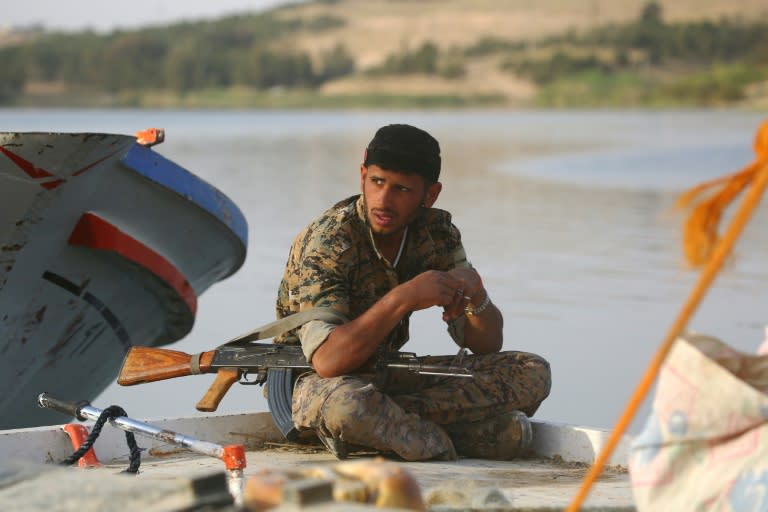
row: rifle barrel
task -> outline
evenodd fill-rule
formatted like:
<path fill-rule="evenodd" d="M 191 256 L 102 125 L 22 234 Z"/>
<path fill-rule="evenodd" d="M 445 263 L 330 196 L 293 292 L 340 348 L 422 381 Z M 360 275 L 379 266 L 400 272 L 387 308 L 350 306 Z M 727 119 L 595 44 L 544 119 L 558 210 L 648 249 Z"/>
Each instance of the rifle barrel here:
<path fill-rule="evenodd" d="M 473 373 L 467 373 L 464 369 L 459 372 L 444 371 L 424 370 L 418 370 L 417 373 L 424 375 L 448 376 L 453 377 L 474 378 Z"/>
<path fill-rule="evenodd" d="M 419 374 L 443 376 L 462 377 L 473 378 L 474 376 L 470 371 L 465 368 L 453 366 L 445 366 L 429 364 L 422 364 L 417 361 L 410 362 L 386 362 L 384 366 L 388 368 L 399 368 L 408 370 Z"/>

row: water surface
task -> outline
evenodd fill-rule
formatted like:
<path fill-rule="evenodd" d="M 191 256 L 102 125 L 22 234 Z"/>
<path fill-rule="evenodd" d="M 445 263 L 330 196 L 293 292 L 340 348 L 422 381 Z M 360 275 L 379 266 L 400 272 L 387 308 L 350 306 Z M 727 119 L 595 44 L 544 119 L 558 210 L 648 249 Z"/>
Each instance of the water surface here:
<path fill-rule="evenodd" d="M 99 131 L 129 133 L 152 126 L 166 128 L 167 141 L 156 150 L 217 186 L 238 204 L 249 221 L 249 255 L 241 271 L 202 294 L 194 331 L 172 347 L 192 353 L 207 350 L 274 318 L 275 294 L 292 238 L 307 222 L 337 200 L 358 192 L 358 169 L 365 146 L 379 126 L 393 122 L 413 123 L 435 134 L 443 149 L 443 191 L 436 206 L 452 211 L 471 260 L 482 275 L 493 300 L 505 315 L 504 348 L 537 352 L 552 362 L 554 391 L 537 413 L 541 419 L 611 428 L 698 277 L 683 266 L 680 250 L 680 215 L 673 210 L 675 195 L 692 184 L 735 170 L 752 161 L 752 138 L 763 117 L 755 113 L 708 111 L 639 112 L 601 111 L 538 112 L 410 112 L 196 111 L 0 110 L 0 131 Z M 719 276 L 689 327 L 718 336 L 741 350 L 753 351 L 764 338 L 768 242 L 765 208 L 761 208 L 741 238 L 732 264 Z M 210 375 L 126 388 L 113 385 L 93 402 L 98 408 L 117 403 L 137 418 L 197 414 L 193 407 L 213 379 Z M 422 354 L 453 353 L 454 349 L 436 310 L 414 313 L 409 350 Z M 267 410 L 258 387 L 235 386 L 222 403 L 220 412 Z M 637 431 L 650 406 L 647 400 L 632 429 Z"/>

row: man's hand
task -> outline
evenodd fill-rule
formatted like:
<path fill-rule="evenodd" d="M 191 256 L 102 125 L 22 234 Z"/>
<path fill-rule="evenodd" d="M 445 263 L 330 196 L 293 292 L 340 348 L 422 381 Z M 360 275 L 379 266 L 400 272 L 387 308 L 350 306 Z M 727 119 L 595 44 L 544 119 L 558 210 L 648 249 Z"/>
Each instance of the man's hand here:
<path fill-rule="evenodd" d="M 351 321 L 335 328 L 313 354 L 311 362 L 318 374 L 324 377 L 333 377 L 346 374 L 359 368 L 366 363 L 393 328 L 410 312 L 436 306 L 451 307 L 455 308 L 464 301 L 463 282 L 449 272 L 427 271 L 397 286 L 388 292 L 363 314 Z"/>
<path fill-rule="evenodd" d="M 455 279 L 461 283 L 462 295 L 444 308 L 443 321 L 450 322 L 465 314 L 465 308 L 470 304 L 476 308 L 482 303 L 486 303 L 482 313 L 469 316 L 464 327 L 464 346 L 476 354 L 484 354 L 498 352 L 503 346 L 503 318 L 501 313 L 493 303 L 485 301 L 489 299 L 479 274 L 473 268 L 458 268 L 447 272 Z"/>
<path fill-rule="evenodd" d="M 473 300 L 483 301 L 485 292 L 480 277 L 474 269 L 456 269 L 446 272 L 432 270 L 424 272 L 392 289 L 363 314 L 351 321 L 336 327 L 314 353 L 311 362 L 318 374 L 324 377 L 333 377 L 346 374 L 359 368 L 368 361 L 391 330 L 410 312 L 441 305 L 444 309 L 443 319 L 449 321 L 461 316 L 467 303 Z M 500 350 L 502 341 L 502 317 L 492 303 L 480 318 L 474 318 L 468 322 L 465 331 L 466 346 L 475 353 L 483 354 Z"/>
<path fill-rule="evenodd" d="M 450 304 L 444 307 L 443 320 L 447 322 L 454 320 L 464 314 L 465 307 L 470 303 L 474 304 L 483 299 L 485 294 L 482 281 L 479 274 L 473 268 L 456 268 L 447 273 L 457 280 L 461 283 L 460 288 L 462 293 L 456 297 Z"/>
<path fill-rule="evenodd" d="M 464 284 L 460 278 L 449 272 L 432 270 L 421 273 L 407 282 L 400 285 L 405 293 L 403 295 L 407 298 L 409 311 L 423 310 L 433 306 L 442 306 L 446 308 L 455 308 L 464 301 Z"/>
<path fill-rule="evenodd" d="M 477 272 L 471 268 L 459 268 L 444 272 L 432 270 L 420 274 L 401 286 L 407 287 L 407 297 L 409 301 L 409 311 L 415 311 L 424 309 L 434 306 L 442 306 L 444 310 L 442 319 L 447 322 L 453 320 L 464 314 L 464 309 L 469 303 L 476 304 L 485 297 L 482 280 Z"/>

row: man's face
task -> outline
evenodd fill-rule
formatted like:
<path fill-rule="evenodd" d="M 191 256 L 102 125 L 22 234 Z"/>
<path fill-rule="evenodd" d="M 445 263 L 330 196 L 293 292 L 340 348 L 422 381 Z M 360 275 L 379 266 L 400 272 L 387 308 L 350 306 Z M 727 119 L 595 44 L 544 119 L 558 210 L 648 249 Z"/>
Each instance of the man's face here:
<path fill-rule="evenodd" d="M 361 165 L 361 187 L 365 200 L 368 220 L 374 234 L 379 236 L 400 235 L 406 226 L 412 222 L 418 215 L 422 206 L 431 207 L 437 198 L 441 188 L 440 183 L 435 183 L 428 186 L 422 177 L 416 174 L 407 174 L 383 169 L 375 164 L 367 167 Z"/>

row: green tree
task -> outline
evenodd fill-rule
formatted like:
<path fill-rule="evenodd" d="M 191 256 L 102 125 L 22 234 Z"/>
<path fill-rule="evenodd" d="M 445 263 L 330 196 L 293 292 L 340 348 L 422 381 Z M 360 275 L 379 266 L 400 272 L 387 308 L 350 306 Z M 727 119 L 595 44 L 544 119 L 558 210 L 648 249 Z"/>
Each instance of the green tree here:
<path fill-rule="evenodd" d="M 261 56 L 259 64 L 262 71 L 262 87 L 266 88 L 279 86 L 290 87 L 299 87 L 312 85 L 314 81 L 311 60 L 307 54 L 303 53 L 291 54 L 281 54 L 269 52 L 264 52 Z"/>
<path fill-rule="evenodd" d="M 646 50 L 648 55 L 649 61 L 653 64 L 658 64 L 662 61 L 667 41 L 665 27 L 662 18 L 662 8 L 657 2 L 650 2 L 644 6 L 641 12 L 640 19 L 636 26 L 635 31 L 633 45 L 638 48 Z"/>
<path fill-rule="evenodd" d="M 303 53 L 279 53 L 269 50 L 258 48 L 254 48 L 248 53 L 247 62 L 239 64 L 237 76 L 239 82 L 249 86 L 261 89 L 281 86 L 286 87 L 304 87 L 313 85 L 315 78 L 312 69 L 311 61 L 308 55 Z"/>
<path fill-rule="evenodd" d="M 167 50 L 166 42 L 158 38 L 149 37 L 141 32 L 128 32 L 115 37 L 106 48 L 101 70 L 102 83 L 111 91 L 115 92 L 124 88 L 137 89 L 155 87 L 162 87 L 164 83 L 164 67 Z"/>
<path fill-rule="evenodd" d="M 658 26 L 663 25 L 663 9 L 661 5 L 656 2 L 649 2 L 642 9 L 640 17 L 640 23 L 644 25 L 653 25 Z"/>
<path fill-rule="evenodd" d="M 401 53 L 388 56 L 383 65 L 370 71 L 375 74 L 380 73 L 403 74 L 423 73 L 430 74 L 436 74 L 438 67 L 439 49 L 432 41 L 426 41 L 417 49 L 411 52 L 405 49 Z"/>
<path fill-rule="evenodd" d="M 190 40 L 178 41 L 172 48 L 166 58 L 164 69 L 165 83 L 169 88 L 178 92 L 185 93 L 197 87 L 199 82 L 198 77 L 198 65 L 197 60 L 198 52 L 194 41 Z"/>
<path fill-rule="evenodd" d="M 354 59 L 342 43 L 337 43 L 332 49 L 322 53 L 320 59 L 320 68 L 315 77 L 317 83 L 322 83 L 340 77 L 348 75 L 353 73 L 355 69 L 355 63 Z"/>
<path fill-rule="evenodd" d="M 21 57 L 21 53 L 16 48 L 10 47 L 5 48 L 0 48 L 0 60 L 3 64 L 0 68 L 0 104 L 10 102 L 22 92 L 25 82 L 25 75 L 24 66 Z"/>

